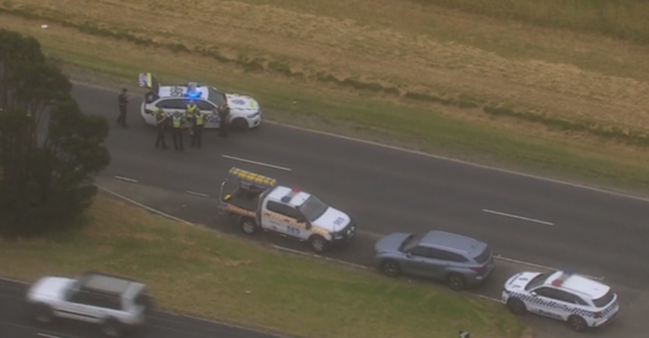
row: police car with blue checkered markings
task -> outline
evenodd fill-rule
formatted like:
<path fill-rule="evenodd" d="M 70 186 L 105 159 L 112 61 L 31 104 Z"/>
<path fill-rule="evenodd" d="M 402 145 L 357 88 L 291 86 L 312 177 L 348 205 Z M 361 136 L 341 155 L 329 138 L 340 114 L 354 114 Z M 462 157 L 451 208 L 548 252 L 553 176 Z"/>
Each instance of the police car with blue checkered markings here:
<path fill-rule="evenodd" d="M 226 102 L 230 109 L 230 128 L 241 130 L 257 128 L 261 123 L 262 118 L 259 103 L 254 99 L 247 96 L 220 91 L 216 88 L 192 82 L 184 84 L 162 84 L 150 73 L 140 73 L 139 78 L 139 86 L 149 89 L 141 106 L 141 116 L 145 123 L 152 126 L 156 126 L 156 119 L 153 113 L 160 108 L 164 109 L 169 116 L 178 113 L 183 117 L 190 101 L 194 102 L 205 116 L 205 129 L 218 129 L 220 117 L 214 112 Z"/>
<path fill-rule="evenodd" d="M 551 273 L 529 272 L 522 272 L 513 276 L 505 283 L 501 300 L 513 314 L 521 314 L 529 312 L 567 322 L 573 330 L 580 332 L 592 327 L 599 327 L 609 322 L 619 311 L 618 297 L 609 286 L 586 277 L 567 271 L 556 271 Z"/>

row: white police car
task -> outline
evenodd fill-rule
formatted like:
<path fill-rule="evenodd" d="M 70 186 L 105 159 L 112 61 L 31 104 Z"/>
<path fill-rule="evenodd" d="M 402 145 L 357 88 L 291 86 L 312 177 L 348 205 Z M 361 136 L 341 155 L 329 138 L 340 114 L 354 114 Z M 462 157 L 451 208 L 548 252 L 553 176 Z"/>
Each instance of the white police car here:
<path fill-rule="evenodd" d="M 610 321 L 619 312 L 618 297 L 609 286 L 571 272 L 559 271 L 550 273 L 524 272 L 516 274 L 505 283 L 501 300 L 513 314 L 521 314 L 529 312 L 567 322 L 573 330 L 580 332 L 590 327 L 598 327 Z"/>
<path fill-rule="evenodd" d="M 189 101 L 193 100 L 200 110 L 205 114 L 206 120 L 205 128 L 219 128 L 219 116 L 212 112 L 226 101 L 230 109 L 230 124 L 232 128 L 242 130 L 252 129 L 259 126 L 261 122 L 261 110 L 257 101 L 250 97 L 241 95 L 222 92 L 215 88 L 195 83 L 190 83 L 174 85 L 161 85 L 151 73 L 142 73 L 139 77 L 139 86 L 151 89 L 146 95 L 141 107 L 141 115 L 146 124 L 156 125 L 155 117 L 152 113 L 161 107 L 171 115 L 177 112 L 184 115 Z"/>

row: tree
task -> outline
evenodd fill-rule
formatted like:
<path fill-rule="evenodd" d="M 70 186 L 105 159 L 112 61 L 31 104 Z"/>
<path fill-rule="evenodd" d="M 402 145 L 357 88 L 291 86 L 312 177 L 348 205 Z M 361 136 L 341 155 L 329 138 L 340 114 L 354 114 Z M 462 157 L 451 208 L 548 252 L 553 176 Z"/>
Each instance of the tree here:
<path fill-rule="evenodd" d="M 74 224 L 74 220 L 83 213 L 90 204 L 97 191 L 91 178 L 110 164 L 110 156 L 104 144 L 109 130 L 107 121 L 102 117 L 84 115 L 70 94 L 72 85 L 67 77 L 45 57 L 41 50 L 40 45 L 35 39 L 5 30 L 0 30 L 0 168 L 2 176 L 0 180 L 0 234 L 9 237 L 24 237 L 44 235 Z"/>

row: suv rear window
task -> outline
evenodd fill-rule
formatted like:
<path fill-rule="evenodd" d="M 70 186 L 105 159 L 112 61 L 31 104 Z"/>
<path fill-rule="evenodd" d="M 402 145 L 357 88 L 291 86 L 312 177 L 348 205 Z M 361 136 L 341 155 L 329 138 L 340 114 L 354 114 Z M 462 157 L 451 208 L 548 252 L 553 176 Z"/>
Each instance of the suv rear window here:
<path fill-rule="evenodd" d="M 491 256 L 491 251 L 489 247 L 487 246 L 483 252 L 474 258 L 475 260 L 478 264 L 483 264 L 487 262 Z"/>
<path fill-rule="evenodd" d="M 596 299 L 593 300 L 593 304 L 598 308 L 602 308 L 606 306 L 612 302 L 615 297 L 615 293 L 611 290 L 609 288 L 609 290 L 605 295 L 600 298 Z"/>

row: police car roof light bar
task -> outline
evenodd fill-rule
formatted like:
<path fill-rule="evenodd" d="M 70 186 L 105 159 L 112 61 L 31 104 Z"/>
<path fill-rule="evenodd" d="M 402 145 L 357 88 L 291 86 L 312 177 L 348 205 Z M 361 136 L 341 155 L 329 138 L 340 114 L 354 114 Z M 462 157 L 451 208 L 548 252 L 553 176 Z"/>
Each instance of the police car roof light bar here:
<path fill-rule="evenodd" d="M 552 285 L 556 287 L 558 287 L 562 286 L 565 281 L 571 276 L 574 274 L 574 271 L 569 269 L 567 269 L 562 272 L 562 273 L 558 278 L 553 281 L 552 280 Z"/>
<path fill-rule="evenodd" d="M 263 190 L 268 189 L 274 187 L 277 183 L 275 178 L 273 178 L 257 174 L 249 171 L 234 167 L 229 170 L 228 175 L 229 177 L 234 178 L 238 180 L 242 183 L 246 183 L 246 185 L 251 185 L 259 188 Z"/>
<path fill-rule="evenodd" d="M 281 198 L 281 201 L 284 203 L 289 203 L 292 199 L 294 197 L 301 191 L 299 187 L 294 186 L 289 193 Z"/>

